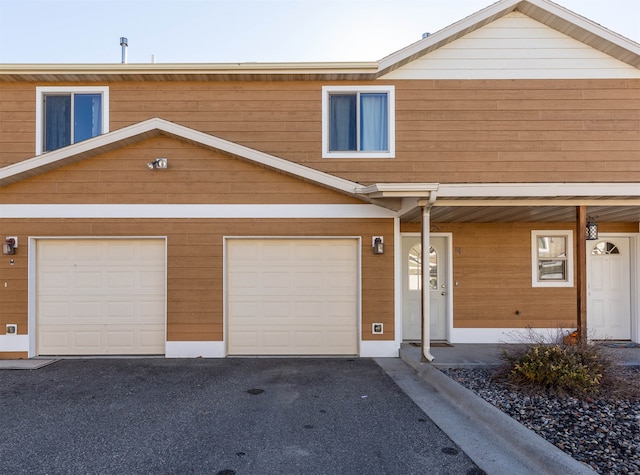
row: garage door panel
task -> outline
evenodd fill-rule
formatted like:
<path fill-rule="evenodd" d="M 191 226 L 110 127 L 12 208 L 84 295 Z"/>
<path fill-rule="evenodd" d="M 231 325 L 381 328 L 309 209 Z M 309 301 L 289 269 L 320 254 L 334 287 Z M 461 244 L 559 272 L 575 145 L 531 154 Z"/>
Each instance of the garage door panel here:
<path fill-rule="evenodd" d="M 125 351 L 133 346 L 135 342 L 135 335 L 131 331 L 123 330 L 117 330 L 111 329 L 106 332 L 107 345 L 110 350 L 117 351 Z"/>
<path fill-rule="evenodd" d="M 357 353 L 358 331 L 358 241 L 354 239 L 232 239 L 227 242 L 227 298 L 228 354 L 310 355 Z"/>
<path fill-rule="evenodd" d="M 165 332 L 165 309 L 166 253 L 164 240 L 152 239 L 61 239 L 57 240 L 38 240 L 37 245 L 37 298 L 36 309 L 38 354 L 46 355 L 119 354 L 164 354 Z"/>
<path fill-rule="evenodd" d="M 72 344 L 71 348 L 75 349 L 75 354 L 86 354 L 87 351 L 93 348 L 104 348 L 103 339 L 105 336 L 100 325 L 96 326 L 86 326 L 89 328 L 84 328 L 79 330 L 75 330 L 72 334 Z"/>
<path fill-rule="evenodd" d="M 41 285 L 45 291 L 50 293 L 55 294 L 55 289 L 66 288 L 69 284 L 69 276 L 68 272 L 46 272 L 39 275 L 39 280 Z"/>
<path fill-rule="evenodd" d="M 81 295 L 72 303 L 70 311 L 68 315 L 59 315 L 58 318 L 63 319 L 67 318 L 69 323 L 76 325 L 84 322 L 86 323 L 91 322 L 100 323 L 103 315 L 105 312 L 102 302 L 97 302 L 93 300 L 89 300 L 83 301 Z M 43 317 L 40 321 L 46 321 Z"/>

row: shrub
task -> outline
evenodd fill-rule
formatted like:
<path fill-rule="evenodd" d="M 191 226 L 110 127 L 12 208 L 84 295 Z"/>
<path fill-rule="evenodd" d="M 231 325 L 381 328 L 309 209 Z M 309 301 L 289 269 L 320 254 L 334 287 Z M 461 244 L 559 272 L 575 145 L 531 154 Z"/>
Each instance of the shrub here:
<path fill-rule="evenodd" d="M 566 337 L 559 329 L 556 334 L 544 334 L 528 329 L 515 337 L 519 343 L 504 346 L 502 352 L 503 363 L 493 373 L 491 378 L 506 382 L 512 386 L 525 391 L 578 397 L 584 399 L 598 398 L 603 399 L 640 399 L 640 380 L 637 372 L 623 365 L 620 357 L 607 346 L 607 341 L 585 342 Z"/>
<path fill-rule="evenodd" d="M 608 364 L 594 345 L 578 345 L 568 346 L 557 344 L 538 344 L 525 348 L 523 352 L 513 355 L 504 350 L 503 355 L 509 366 L 507 373 L 508 380 L 519 386 L 530 389 L 540 389 L 561 394 L 581 395 L 594 393 L 598 392 Z"/>

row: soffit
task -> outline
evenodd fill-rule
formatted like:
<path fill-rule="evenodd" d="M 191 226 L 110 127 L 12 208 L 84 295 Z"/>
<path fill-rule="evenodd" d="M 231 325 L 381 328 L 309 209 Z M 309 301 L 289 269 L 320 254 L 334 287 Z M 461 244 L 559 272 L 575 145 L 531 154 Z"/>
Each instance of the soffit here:
<path fill-rule="evenodd" d="M 89 81 L 93 82 L 104 81 L 116 82 L 121 81 L 258 81 L 321 80 L 325 81 L 344 80 L 374 80 L 379 65 L 375 62 L 361 62 L 359 63 L 243 63 L 187 64 L 62 64 L 55 65 L 41 64 L 12 64 L 0 65 L 0 82 L 15 82 L 19 81 L 34 82 L 76 82 Z"/>
<path fill-rule="evenodd" d="M 560 200 L 549 199 L 545 200 L 536 199 L 479 201 L 467 200 L 438 200 L 431 209 L 430 218 L 432 222 L 447 223 L 498 223 L 521 222 L 573 222 L 576 218 L 576 206 L 586 206 L 588 215 L 596 217 L 598 222 L 635 222 L 640 223 L 640 198 L 621 197 L 593 198 L 577 197 L 573 199 L 564 198 Z M 417 207 L 410 210 L 402 216 L 402 222 L 421 222 L 421 209 Z"/>

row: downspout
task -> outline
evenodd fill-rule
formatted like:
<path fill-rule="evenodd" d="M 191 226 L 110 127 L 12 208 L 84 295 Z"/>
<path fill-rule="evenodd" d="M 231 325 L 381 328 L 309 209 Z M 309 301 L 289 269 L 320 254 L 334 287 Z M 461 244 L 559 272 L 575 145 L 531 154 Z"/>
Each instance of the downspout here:
<path fill-rule="evenodd" d="M 430 235 L 430 212 L 436 200 L 436 192 L 431 190 L 428 200 L 418 200 L 418 204 L 422 209 L 421 246 L 421 280 L 422 284 L 421 289 L 421 320 L 422 328 L 421 343 L 422 353 L 421 358 L 422 362 L 430 362 L 434 360 L 434 356 L 431 354 L 430 339 L 430 271 L 429 267 Z"/>

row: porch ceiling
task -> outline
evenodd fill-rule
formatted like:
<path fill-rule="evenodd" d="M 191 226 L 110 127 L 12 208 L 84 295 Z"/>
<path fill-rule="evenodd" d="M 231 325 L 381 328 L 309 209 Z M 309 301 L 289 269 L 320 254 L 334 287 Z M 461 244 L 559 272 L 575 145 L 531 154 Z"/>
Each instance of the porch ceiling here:
<path fill-rule="evenodd" d="M 501 204 L 496 200 L 492 203 L 483 202 L 475 204 L 465 201 L 458 204 L 452 203 L 452 199 L 441 202 L 437 201 L 431 211 L 431 221 L 443 223 L 542 222 L 574 222 L 576 218 L 576 207 L 585 202 L 568 203 L 564 201 L 556 205 L 544 204 L 515 204 L 511 201 L 507 204 Z M 635 222 L 640 223 L 640 201 L 631 199 L 627 205 L 622 200 L 593 204 L 587 204 L 587 215 L 595 217 L 597 222 Z M 421 222 L 421 209 L 417 207 L 402 216 L 402 222 Z"/>

